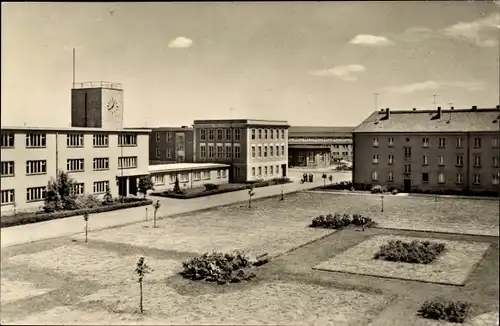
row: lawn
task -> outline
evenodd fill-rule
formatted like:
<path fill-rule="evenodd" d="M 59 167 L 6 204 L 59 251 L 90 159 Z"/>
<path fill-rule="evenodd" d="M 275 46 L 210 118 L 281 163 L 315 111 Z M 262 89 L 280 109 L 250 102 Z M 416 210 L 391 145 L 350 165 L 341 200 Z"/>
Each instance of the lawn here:
<path fill-rule="evenodd" d="M 415 280 L 423 282 L 456 285 L 464 285 L 469 275 L 482 258 L 490 246 L 490 243 L 441 240 L 391 236 L 378 236 L 368 239 L 327 261 L 323 262 L 315 267 L 315 269 L 329 271 L 350 273 L 408 280 Z M 445 251 L 438 256 L 435 261 L 429 264 L 420 264 L 412 263 L 387 261 L 373 258 L 376 252 L 379 251 L 380 246 L 387 244 L 389 240 L 401 240 L 407 242 L 414 240 L 426 241 L 425 240 L 446 244 Z"/>
<path fill-rule="evenodd" d="M 34 284 L 30 282 L 23 282 L 14 280 L 10 280 L 5 278 L 1 278 L 1 299 L 2 303 L 19 300 L 23 299 L 37 296 L 45 294 L 51 291 L 51 289 L 45 289 L 39 288 Z"/>

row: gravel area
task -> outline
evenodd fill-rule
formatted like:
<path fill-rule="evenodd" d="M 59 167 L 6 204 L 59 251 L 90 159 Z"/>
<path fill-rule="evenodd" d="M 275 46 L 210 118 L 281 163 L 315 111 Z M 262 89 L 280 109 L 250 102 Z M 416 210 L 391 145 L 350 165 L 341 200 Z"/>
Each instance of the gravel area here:
<path fill-rule="evenodd" d="M 1 278 L 1 294 L 0 299 L 2 304 L 9 303 L 13 301 L 24 299 L 37 296 L 42 295 L 51 291 L 53 289 L 48 289 L 38 288 L 35 284 L 28 282 L 22 281 L 10 280 L 5 278 Z"/>

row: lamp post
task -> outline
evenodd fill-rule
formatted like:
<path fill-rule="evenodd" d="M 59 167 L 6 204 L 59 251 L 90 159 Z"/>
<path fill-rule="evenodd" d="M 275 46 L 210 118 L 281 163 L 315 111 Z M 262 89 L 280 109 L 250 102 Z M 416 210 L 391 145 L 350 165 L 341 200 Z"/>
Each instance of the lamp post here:
<path fill-rule="evenodd" d="M 156 218 L 157 212 L 161 205 L 159 202 L 159 201 L 158 199 L 154 205 L 153 204 L 154 210 L 154 223 L 153 227 L 156 228 Z"/>
<path fill-rule="evenodd" d="M 384 194 L 382 194 L 381 197 L 381 212 L 384 212 Z"/>
<path fill-rule="evenodd" d="M 89 242 L 88 241 L 88 224 L 89 214 L 86 212 L 83 217 L 84 217 L 85 225 L 85 243 Z"/>
<path fill-rule="evenodd" d="M 281 184 L 281 199 L 279 200 L 283 201 L 284 199 L 284 186 L 285 185 Z"/>

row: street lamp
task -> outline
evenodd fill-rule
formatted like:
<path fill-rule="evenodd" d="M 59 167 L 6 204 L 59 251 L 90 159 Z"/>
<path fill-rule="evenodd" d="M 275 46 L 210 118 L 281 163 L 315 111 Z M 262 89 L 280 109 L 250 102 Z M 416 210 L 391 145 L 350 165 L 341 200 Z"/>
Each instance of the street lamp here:
<path fill-rule="evenodd" d="M 382 192 L 381 199 L 381 212 L 384 212 L 384 195 Z"/>
<path fill-rule="evenodd" d="M 154 212 L 154 223 L 153 227 L 156 228 L 156 218 L 157 212 L 161 205 L 159 202 L 159 201 L 158 199 L 154 205 L 153 204 Z"/>

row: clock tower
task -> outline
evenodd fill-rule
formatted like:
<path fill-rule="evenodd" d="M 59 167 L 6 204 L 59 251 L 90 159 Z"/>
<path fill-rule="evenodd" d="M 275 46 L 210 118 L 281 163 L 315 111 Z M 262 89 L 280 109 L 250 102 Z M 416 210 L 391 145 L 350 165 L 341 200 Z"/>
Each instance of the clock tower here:
<path fill-rule="evenodd" d="M 85 82 L 83 83 L 75 83 L 72 88 L 71 111 L 71 127 L 85 127 L 111 129 L 123 129 L 123 91 L 121 84 L 105 82 Z"/>

